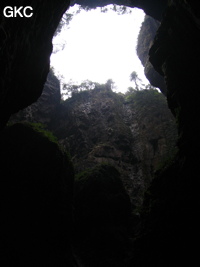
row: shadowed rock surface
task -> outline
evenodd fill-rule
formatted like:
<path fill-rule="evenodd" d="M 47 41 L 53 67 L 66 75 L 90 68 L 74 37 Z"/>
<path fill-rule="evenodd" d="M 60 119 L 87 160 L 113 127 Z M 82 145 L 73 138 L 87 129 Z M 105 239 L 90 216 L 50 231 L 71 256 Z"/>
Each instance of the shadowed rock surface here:
<path fill-rule="evenodd" d="M 99 164 L 104 163 L 112 165 L 120 172 L 123 183 L 131 199 L 134 209 L 143 202 L 143 196 L 144 192 L 150 183 L 156 170 L 159 169 L 164 162 L 174 154 L 177 137 L 175 122 L 171 113 L 167 106 L 166 100 L 164 96 L 153 89 L 141 91 L 134 91 L 126 95 L 121 95 L 113 92 L 107 85 L 96 84 L 95 90 L 84 91 L 73 94 L 72 98 L 59 103 L 55 97 L 54 105 L 51 105 L 53 96 L 59 92 L 59 83 L 51 91 L 52 82 L 57 79 L 50 73 L 49 80 L 46 84 L 43 93 L 46 97 L 41 96 L 38 101 L 26 109 L 13 116 L 11 121 L 25 121 L 42 123 L 46 122 L 46 126 L 53 131 L 62 145 L 70 152 L 76 173 L 79 173 L 89 168 L 92 168 Z"/>
<path fill-rule="evenodd" d="M 120 173 L 125 187 L 131 198 L 132 203 L 134 207 L 142 203 L 143 195 L 144 191 L 152 179 L 154 171 L 170 156 L 171 151 L 176 145 L 176 128 L 173 117 L 168 109 L 164 97 L 156 91 L 135 92 L 136 96 L 134 100 L 134 93 L 125 99 L 125 98 L 109 90 L 97 86 L 94 90 L 77 93 L 70 99 L 65 101 L 61 107 L 61 111 L 53 130 L 55 134 L 63 145 L 69 150 L 72 157 L 76 173 L 95 166 L 100 163 L 105 163 L 113 165 Z"/>
<path fill-rule="evenodd" d="M 141 27 L 138 38 L 137 47 L 137 54 L 141 62 L 144 67 L 144 72 L 146 77 L 153 86 L 159 88 L 164 95 L 168 94 L 167 93 L 167 90 L 165 82 L 163 76 L 162 76 L 156 71 L 151 63 L 150 64 L 149 57 L 149 50 L 151 47 L 153 43 L 154 38 L 158 29 L 160 25 L 160 22 L 156 20 L 151 17 L 146 15 Z"/>
<path fill-rule="evenodd" d="M 19 17 L 7 18 L 3 16 L 3 8 L 8 5 L 8 1 L 3 0 L 0 4 L 0 9 L 1 13 L 0 18 L 0 74 L 0 127 L 4 126 L 10 115 L 28 106 L 32 103 L 36 101 L 41 94 L 49 69 L 49 58 L 52 51 L 52 38 L 59 22 L 64 12 L 69 7 L 69 1 L 60 0 L 56 1 L 52 0 L 33 1 L 22 0 L 18 1 L 18 6 L 31 6 L 33 9 L 33 15 L 31 18 Z"/>
<path fill-rule="evenodd" d="M 84 265 L 89 267 L 98 266 L 106 267 L 113 266 L 119 267 L 126 266 L 131 247 L 130 236 L 130 231 L 132 223 L 131 208 L 130 200 L 125 190 L 122 182 L 120 178 L 120 173 L 112 166 L 102 164 L 78 174 L 75 180 L 74 205 L 75 207 L 75 232 L 74 247 L 76 252 L 84 263 Z"/>
<path fill-rule="evenodd" d="M 199 262 L 196 243 L 199 232 L 199 196 L 198 192 L 199 184 L 198 173 L 200 144 L 199 139 L 199 129 L 198 124 L 200 112 L 199 68 L 200 26 L 199 20 L 200 14 L 199 1 L 190 1 L 170 0 L 167 6 L 167 1 L 100 1 L 104 4 L 112 3 L 138 6 L 144 9 L 146 13 L 161 21 L 160 25 L 150 52 L 150 61 L 157 72 L 164 76 L 167 88 L 167 98 L 168 104 L 174 115 L 178 124 L 179 140 L 178 144 L 179 150 L 177 157 L 170 167 L 164 169 L 156 178 L 147 192 L 140 223 L 137 234 L 134 238 L 135 246 L 133 250 L 131 266 L 185 266 L 183 265 L 194 266 Z M 18 18 L 5 19 L 1 12 L 0 25 L 0 115 L 1 129 L 5 126 L 10 115 L 34 102 L 41 94 L 49 69 L 49 57 L 52 49 L 51 40 L 55 30 L 63 13 L 67 8 L 69 2 L 64 0 L 56 1 L 51 0 L 45 1 L 31 1 L 19 0 L 18 5 L 32 5 L 36 13 L 31 20 Z M 13 173 L 15 169 L 9 159 L 13 155 L 16 161 L 20 152 L 21 159 L 27 163 L 27 157 L 19 145 L 1 163 L 2 174 L 8 171 Z M 15 233 L 19 237 L 15 226 L 10 219 L 8 225 L 11 230 L 9 246 L 3 244 L 4 252 L 10 255 L 10 251 L 14 250 L 12 244 L 16 245 Z M 5 181 L 1 177 L 1 182 L 6 184 L 2 188 L 8 188 L 2 194 L 6 200 L 10 185 L 12 193 L 17 186 L 15 180 L 9 184 L 10 175 Z M 5 137 L 2 133 L 1 151 L 10 151 L 5 147 L 8 131 Z M 99 5 L 99 1 L 80 1 L 79 4 L 94 5 Z M 11 217 L 16 215 L 15 210 L 10 213 L 6 208 L 3 212 Z M 17 246 L 18 254 L 15 258 L 23 259 L 23 254 Z M 16 203 L 22 203 L 21 196 L 15 193 Z M 1 11 L 8 2 L 4 0 L 0 4 Z M 34 165 L 31 161 L 31 167 L 41 165 L 39 160 Z M 13 198 L 5 204 L 12 208 L 11 202 Z M 48 216 L 44 216 L 42 223 L 47 221 Z M 37 182 L 36 191 L 39 191 Z M 1 222 L 6 226 L 6 221 Z M 34 253 L 39 248 L 34 248 Z M 45 259 L 49 262 L 49 256 Z M 25 242 L 29 238 L 25 237 Z"/>
<path fill-rule="evenodd" d="M 72 266 L 71 235 L 73 225 L 72 220 L 73 170 L 72 164 L 66 154 L 61 150 L 56 142 L 47 132 L 39 130 L 28 124 L 15 124 L 7 128 L 0 134 L 0 141 L 1 175 L 0 188 L 1 210 L 1 220 L 0 229 L 1 243 L 0 258 L 1 266 Z"/>
<path fill-rule="evenodd" d="M 51 69 L 45 83 L 42 94 L 36 102 L 26 108 L 11 116 L 10 121 L 12 121 L 12 123 L 20 121 L 25 121 L 33 123 L 38 123 L 38 122 L 48 126 L 50 128 L 52 120 L 53 120 L 60 106 L 61 97 L 60 88 L 60 83 L 59 81 L 53 73 Z"/>
<path fill-rule="evenodd" d="M 70 151 L 77 179 L 75 185 L 74 205 L 75 219 L 74 246 L 77 258 L 87 266 L 95 266 L 98 262 L 99 266 L 123 266 L 128 263 L 132 253 L 133 247 L 131 236 L 139 219 L 140 207 L 143 202 L 144 193 L 150 184 L 154 176 L 154 172 L 158 169 L 169 159 L 174 155 L 177 135 L 174 118 L 168 108 L 165 97 L 155 89 L 129 92 L 125 95 L 114 93 L 108 85 L 95 84 L 95 89 L 72 94 L 71 98 L 61 102 L 55 101 L 55 105 L 51 106 L 53 96 L 58 94 L 59 84 L 52 91 L 47 87 L 52 85 L 52 81 L 56 80 L 54 76 L 50 75 L 49 80 L 46 84 L 43 93 L 47 98 L 42 97 L 35 103 L 28 108 L 13 116 L 11 121 L 24 120 L 42 123 L 46 121 L 46 127 L 50 128 L 58 138 L 59 142 L 66 150 Z M 127 211 L 126 215 L 121 214 L 122 210 Z M 42 112 L 38 113 L 42 104 Z M 46 116 L 47 109 L 50 117 Z M 115 185 L 118 190 L 115 192 Z M 125 224 L 121 223 L 121 218 Z"/>

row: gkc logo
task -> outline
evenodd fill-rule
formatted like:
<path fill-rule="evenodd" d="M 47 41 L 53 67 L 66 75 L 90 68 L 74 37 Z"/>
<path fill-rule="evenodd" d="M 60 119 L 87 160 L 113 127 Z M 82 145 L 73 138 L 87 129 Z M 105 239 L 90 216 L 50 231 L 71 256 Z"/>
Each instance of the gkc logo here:
<path fill-rule="evenodd" d="M 23 6 L 17 8 L 16 6 L 12 7 L 10 6 L 6 6 L 3 11 L 4 16 L 8 18 L 11 17 L 17 17 L 17 16 L 21 17 L 25 17 L 29 18 L 33 16 L 33 8 L 30 6 L 23 7 Z"/>

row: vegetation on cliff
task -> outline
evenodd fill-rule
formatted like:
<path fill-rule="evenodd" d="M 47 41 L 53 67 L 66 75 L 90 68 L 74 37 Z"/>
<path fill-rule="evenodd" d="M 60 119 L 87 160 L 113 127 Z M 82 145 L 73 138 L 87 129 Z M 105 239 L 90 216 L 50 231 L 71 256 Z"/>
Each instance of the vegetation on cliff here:
<path fill-rule="evenodd" d="M 153 178 L 154 172 L 162 166 L 166 160 L 170 159 L 176 150 L 176 127 L 174 119 L 167 106 L 166 98 L 154 88 L 150 87 L 144 90 L 137 88 L 129 88 L 126 94 L 117 93 L 113 92 L 113 80 L 108 80 L 104 85 L 89 81 L 85 81 L 79 85 L 66 85 L 65 88 L 69 97 L 65 100 L 52 102 L 52 98 L 51 94 L 57 95 L 57 88 L 50 92 L 47 87 L 52 84 L 50 80 L 44 90 L 45 100 L 38 99 L 38 108 L 36 103 L 31 107 L 15 117 L 14 121 L 21 118 L 22 122 L 26 117 L 30 122 L 45 123 L 47 128 L 53 132 L 60 144 L 68 150 L 72 158 L 76 174 L 88 168 L 92 168 L 101 163 L 111 164 L 120 172 L 123 183 L 131 199 L 133 207 L 140 205 L 143 200 L 143 195 L 145 190 Z M 38 112 L 41 105 L 45 113 Z M 133 73 L 135 79 L 137 84 L 137 73 Z M 45 105 L 45 101 L 46 98 L 47 104 Z"/>
<path fill-rule="evenodd" d="M 66 150 L 70 152 L 76 176 L 74 191 L 74 223 L 73 242 L 76 253 L 87 266 L 96 266 L 99 262 L 99 266 L 125 266 L 132 252 L 131 232 L 138 221 L 141 211 L 140 207 L 143 202 L 144 195 L 154 176 L 154 172 L 168 159 L 172 158 L 175 152 L 176 142 L 176 129 L 175 122 L 167 106 L 166 98 L 156 89 L 151 87 L 142 90 L 131 88 L 124 94 L 113 93 L 113 81 L 109 80 L 104 84 L 100 84 L 89 81 L 84 82 L 80 85 L 68 85 L 67 89 L 70 97 L 65 100 L 51 102 L 51 94 L 55 94 L 56 88 L 52 91 L 44 92 L 46 100 L 50 99 L 51 105 L 47 104 L 49 117 L 45 114 L 38 113 L 37 102 L 34 108 L 23 112 L 22 121 L 26 118 L 31 118 L 31 123 L 25 125 L 36 130 L 37 134 L 56 145 L 57 141 Z M 35 111 L 29 116 L 25 116 L 31 110 Z M 13 121 L 20 120 L 20 114 Z M 38 101 L 39 105 L 46 103 Z M 41 125 L 45 120 L 46 126 Z M 48 129 L 52 130 L 53 136 Z M 134 79 L 138 76 L 134 74 Z"/>

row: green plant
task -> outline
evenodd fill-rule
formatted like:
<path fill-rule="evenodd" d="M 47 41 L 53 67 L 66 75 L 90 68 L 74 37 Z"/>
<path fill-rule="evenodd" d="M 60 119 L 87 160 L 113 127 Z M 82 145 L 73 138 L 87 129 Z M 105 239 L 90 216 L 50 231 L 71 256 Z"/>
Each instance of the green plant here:
<path fill-rule="evenodd" d="M 58 142 L 57 138 L 53 135 L 53 133 L 48 130 L 47 130 L 45 125 L 41 123 L 32 123 L 26 122 L 25 125 L 29 126 L 35 130 L 35 131 L 48 138 L 49 140 L 50 141 L 56 143 Z"/>

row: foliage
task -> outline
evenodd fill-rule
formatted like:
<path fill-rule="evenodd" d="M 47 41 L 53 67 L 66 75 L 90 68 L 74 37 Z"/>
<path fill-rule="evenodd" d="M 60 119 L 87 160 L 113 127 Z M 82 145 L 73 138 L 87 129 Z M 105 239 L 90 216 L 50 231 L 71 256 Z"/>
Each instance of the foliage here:
<path fill-rule="evenodd" d="M 62 30 L 64 27 L 68 27 L 70 22 L 72 21 L 73 17 L 80 13 L 82 11 L 89 11 L 94 8 L 86 5 L 78 5 L 76 4 L 75 6 L 71 8 L 65 13 L 64 14 L 54 34 L 54 37 L 60 34 Z M 132 12 L 131 8 L 121 5 L 117 5 L 115 4 L 113 5 L 106 6 L 104 7 L 100 7 L 101 12 L 104 13 L 109 12 L 107 11 L 111 10 L 115 12 L 119 15 L 121 15 L 128 14 Z M 97 8 L 95 7 L 94 7 L 95 9 Z"/>
<path fill-rule="evenodd" d="M 132 9 L 126 6 L 113 4 L 105 5 L 107 6 L 97 7 L 95 6 L 95 2 L 93 6 L 85 5 L 75 5 L 78 7 L 79 13 L 82 10 L 89 11 L 93 9 L 97 9 L 98 8 L 103 13 L 105 13 L 109 11 L 113 11 L 117 13 L 118 15 L 122 15 L 131 13 L 132 11 Z"/>
<path fill-rule="evenodd" d="M 73 83 L 73 82 L 67 84 L 63 84 L 62 92 L 63 91 L 67 91 L 61 95 L 64 97 L 68 97 L 66 98 L 72 97 L 75 95 L 84 91 L 90 91 L 94 89 L 97 90 L 101 90 L 112 91 L 112 90 L 114 87 L 114 82 L 112 79 L 108 79 L 106 83 L 104 84 L 100 84 L 96 82 L 91 82 L 93 81 L 87 80 L 83 81 L 82 83 L 78 85 Z"/>
<path fill-rule="evenodd" d="M 48 138 L 49 140 L 50 141 L 54 143 L 57 143 L 58 140 L 57 139 L 52 133 L 53 132 L 48 131 L 46 128 L 46 126 L 41 123 L 32 123 L 26 122 L 25 125 L 29 126 L 35 130 L 35 131 Z"/>
<path fill-rule="evenodd" d="M 111 10 L 115 12 L 119 15 L 130 14 L 132 12 L 131 8 L 125 7 L 127 6 L 112 4 L 114 5 L 104 6 L 106 7 L 101 7 L 101 12 L 105 13 L 106 12 L 109 10 Z"/>
<path fill-rule="evenodd" d="M 63 85 L 63 86 L 62 90 L 67 92 L 62 94 L 64 95 L 62 96 L 72 96 L 72 95 L 82 91 L 88 91 L 94 89 L 95 85 L 95 83 L 89 80 L 86 80 L 81 83 L 82 84 L 77 85 L 72 83 L 64 84 Z"/>
<path fill-rule="evenodd" d="M 82 7 L 77 5 L 77 8 L 72 10 L 73 9 L 68 9 L 67 12 L 65 12 L 54 34 L 54 37 L 60 34 L 62 30 L 65 26 L 69 26 L 69 24 L 75 15 L 79 14 L 83 8 Z"/>
<path fill-rule="evenodd" d="M 88 169 L 86 170 L 85 170 L 75 175 L 76 182 L 77 181 L 81 181 L 82 179 L 86 179 L 84 178 L 91 174 L 92 170 L 93 169 Z"/>
<path fill-rule="evenodd" d="M 135 84 L 135 89 L 138 90 L 139 90 L 139 82 L 140 84 L 142 80 L 138 77 L 138 75 L 136 71 L 133 71 L 130 75 L 130 81 L 133 81 Z"/>
<path fill-rule="evenodd" d="M 136 71 L 133 71 L 130 75 L 130 80 L 133 81 L 137 80 L 138 78 L 138 73 L 137 75 Z"/>
<path fill-rule="evenodd" d="M 166 97 L 155 88 L 150 85 L 149 85 L 145 88 L 147 89 L 139 90 L 132 88 L 134 87 L 129 87 L 126 93 L 125 94 L 125 99 L 127 102 L 131 102 L 135 104 L 135 105 L 139 107 L 140 106 L 141 108 L 147 106 L 154 104 L 154 106 L 165 104 L 166 106 L 167 102 Z"/>

